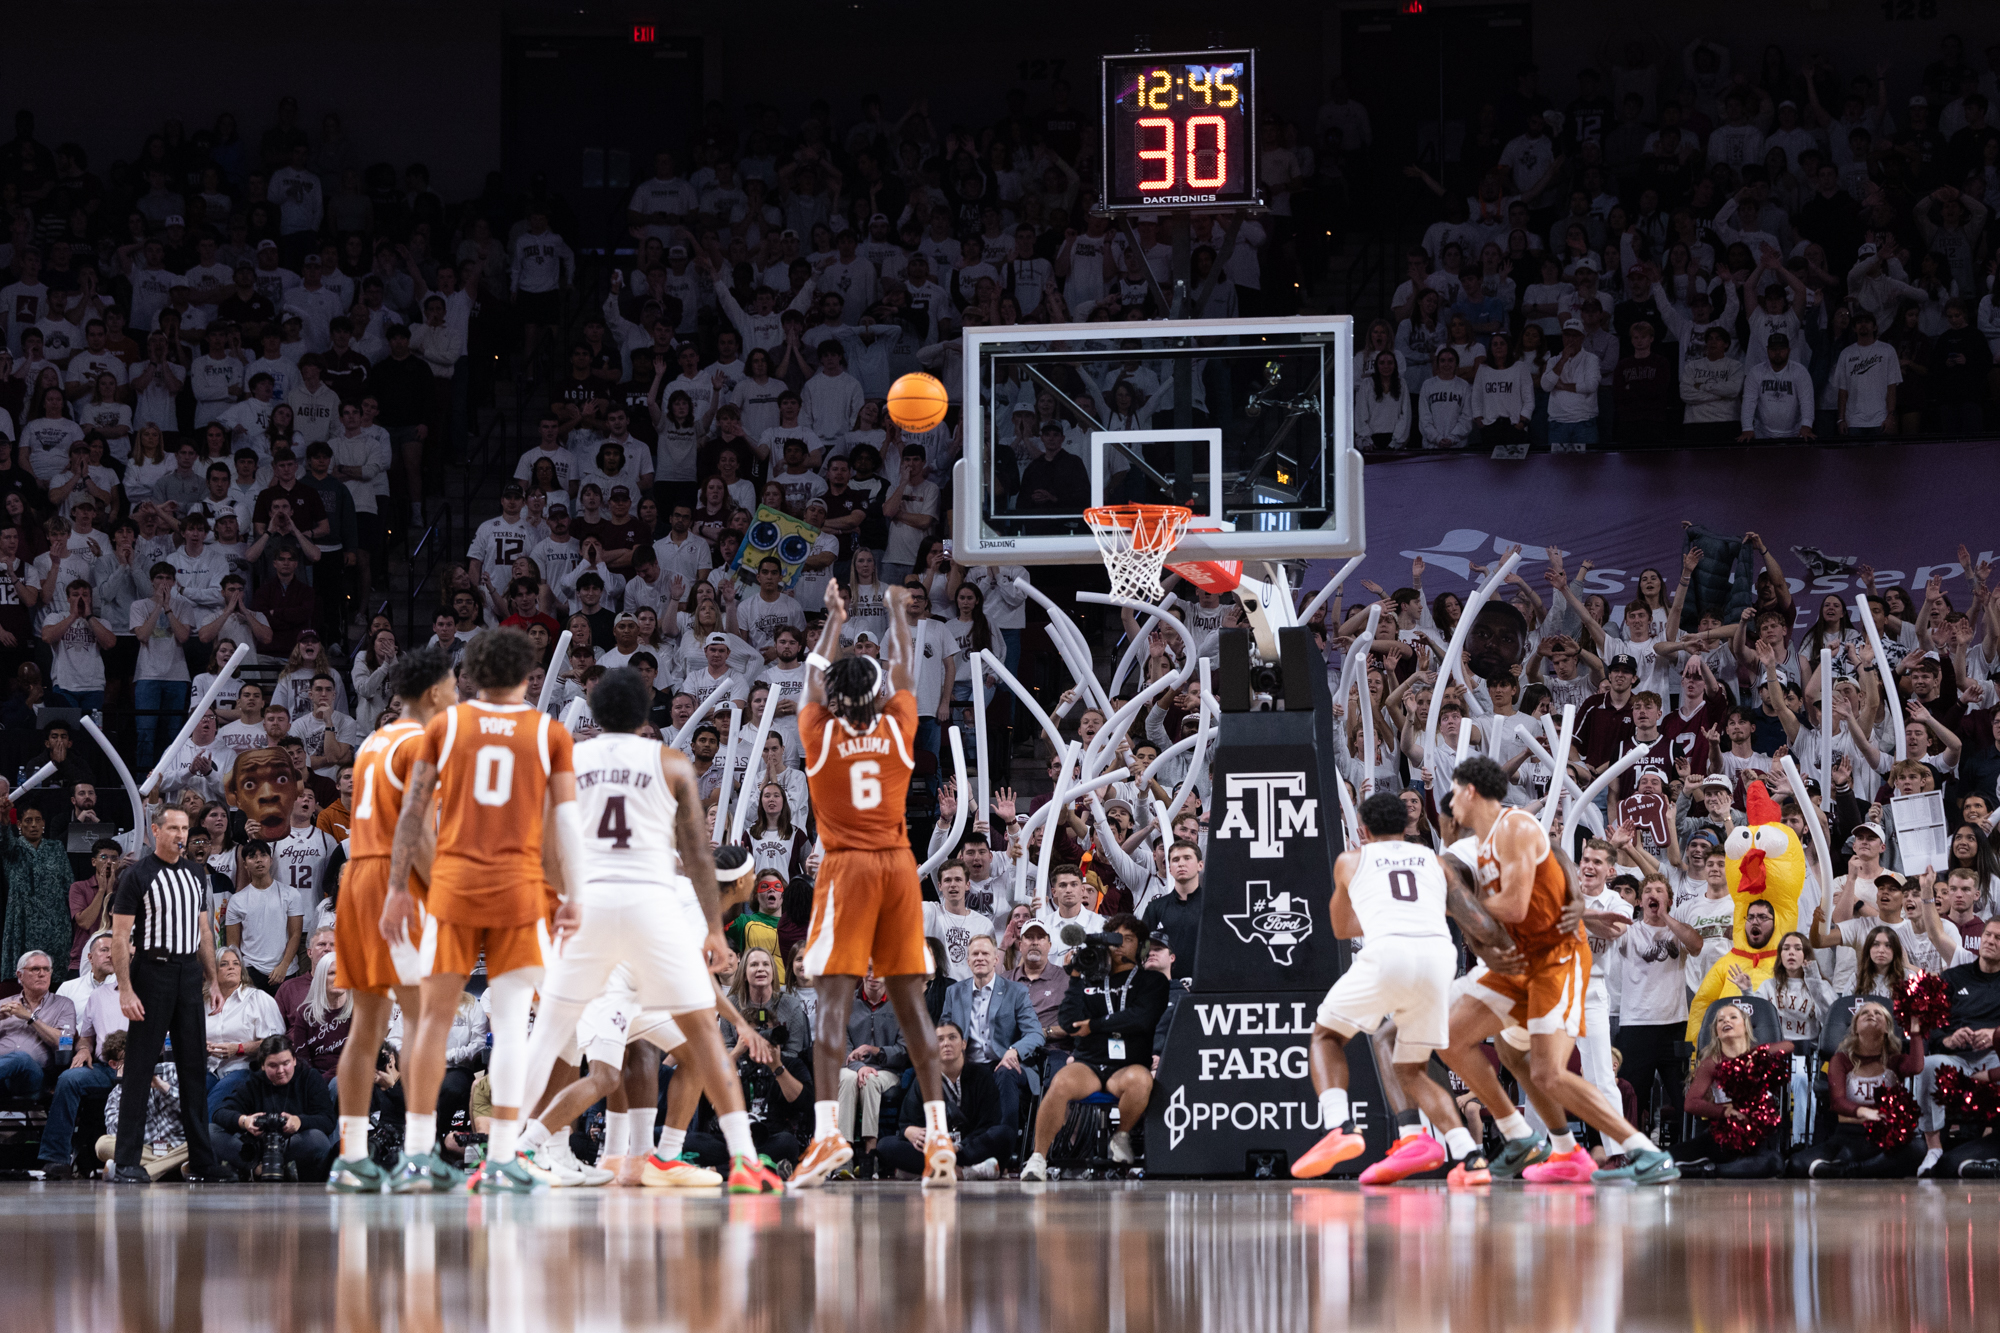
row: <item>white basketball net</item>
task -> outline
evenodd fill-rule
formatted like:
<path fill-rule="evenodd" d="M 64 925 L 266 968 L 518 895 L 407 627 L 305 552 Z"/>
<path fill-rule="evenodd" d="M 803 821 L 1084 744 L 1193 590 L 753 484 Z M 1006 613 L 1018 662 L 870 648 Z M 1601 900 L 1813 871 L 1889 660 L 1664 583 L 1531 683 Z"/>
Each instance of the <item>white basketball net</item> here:
<path fill-rule="evenodd" d="M 1165 562 L 1193 517 L 1190 510 L 1177 506 L 1132 505 L 1086 510 L 1085 517 L 1098 546 L 1109 575 L 1112 596 L 1152 603 L 1163 597 L 1161 574 Z"/>

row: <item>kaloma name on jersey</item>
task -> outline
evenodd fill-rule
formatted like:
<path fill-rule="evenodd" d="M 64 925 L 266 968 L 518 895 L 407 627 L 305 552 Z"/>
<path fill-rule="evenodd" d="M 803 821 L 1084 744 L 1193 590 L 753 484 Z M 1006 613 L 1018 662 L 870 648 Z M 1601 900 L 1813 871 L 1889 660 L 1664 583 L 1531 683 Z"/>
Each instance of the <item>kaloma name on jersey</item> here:
<path fill-rule="evenodd" d="M 889 754 L 893 748 L 889 737 L 869 734 L 838 742 L 835 749 L 836 756 L 843 759 L 866 753 Z"/>

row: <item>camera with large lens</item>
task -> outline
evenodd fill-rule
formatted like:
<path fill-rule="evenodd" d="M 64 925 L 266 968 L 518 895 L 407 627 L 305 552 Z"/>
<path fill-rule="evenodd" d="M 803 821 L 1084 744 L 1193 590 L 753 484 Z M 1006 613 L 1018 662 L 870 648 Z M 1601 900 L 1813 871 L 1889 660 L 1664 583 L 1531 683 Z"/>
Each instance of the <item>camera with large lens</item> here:
<path fill-rule="evenodd" d="M 1085 978 L 1099 978 L 1109 975 L 1113 953 L 1124 945 L 1124 936 L 1118 932 L 1086 932 L 1079 926 L 1071 924 L 1061 927 L 1062 942 L 1071 949 L 1068 967 Z"/>
<path fill-rule="evenodd" d="M 288 1138 L 285 1115 L 277 1113 L 263 1113 L 255 1116 L 255 1125 L 262 1142 L 262 1158 L 253 1169 L 253 1178 L 258 1180 L 281 1181 L 285 1179 L 285 1149 Z"/>

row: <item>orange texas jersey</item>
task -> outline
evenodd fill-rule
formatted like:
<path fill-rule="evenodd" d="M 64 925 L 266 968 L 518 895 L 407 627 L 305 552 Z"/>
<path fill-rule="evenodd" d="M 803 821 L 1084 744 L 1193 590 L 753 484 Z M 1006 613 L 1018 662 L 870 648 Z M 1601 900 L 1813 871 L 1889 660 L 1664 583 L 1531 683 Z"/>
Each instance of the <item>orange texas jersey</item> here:
<path fill-rule="evenodd" d="M 1505 927 L 1525 954 L 1548 954 L 1583 942 L 1581 925 L 1566 935 L 1560 931 L 1558 923 L 1569 897 L 1568 878 L 1533 815 L 1514 807 L 1502 812 L 1479 846 L 1476 873 L 1479 888 L 1488 896 L 1501 890 L 1500 863 L 1494 849 L 1495 837 L 1503 821 L 1512 820 L 1525 824 L 1533 833 L 1540 851 L 1526 917 Z"/>
<path fill-rule="evenodd" d="M 857 735 L 820 703 L 805 703 L 798 715 L 800 741 L 806 755 L 810 798 L 826 851 L 910 849 L 904 814 L 908 788 L 913 771 L 912 748 L 918 727 L 915 697 L 906 689 L 895 692 L 868 731 Z"/>
<path fill-rule="evenodd" d="M 543 811 L 552 774 L 574 772 L 572 737 L 562 725 L 528 704 L 503 705 L 476 701 L 458 704 L 432 719 L 425 730 L 420 756 L 437 768 L 437 849 L 426 907 L 443 922 L 486 927 L 526 926 L 547 914 L 542 863 Z"/>
<path fill-rule="evenodd" d="M 413 758 L 419 746 L 404 743 L 423 736 L 423 728 L 412 721 L 398 721 L 373 732 L 356 751 L 353 773 L 354 806 L 349 829 L 349 859 L 390 856 L 400 815 L 402 800 Z"/>

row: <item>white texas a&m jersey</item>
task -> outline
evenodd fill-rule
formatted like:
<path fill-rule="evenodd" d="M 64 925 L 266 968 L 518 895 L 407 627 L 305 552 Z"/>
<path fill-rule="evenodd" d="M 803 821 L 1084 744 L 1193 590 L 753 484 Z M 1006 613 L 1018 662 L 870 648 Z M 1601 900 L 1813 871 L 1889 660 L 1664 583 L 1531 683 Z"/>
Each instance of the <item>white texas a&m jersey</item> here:
<path fill-rule="evenodd" d="M 662 775 L 662 743 L 632 733 L 604 733 L 576 744 L 574 757 L 578 805 L 584 848 L 582 906 L 631 902 L 641 889 L 657 889 L 679 874 L 674 832 L 677 803 Z"/>
<path fill-rule="evenodd" d="M 1354 849 L 1359 860 L 1347 883 L 1348 898 L 1366 938 L 1372 943 L 1385 936 L 1450 938 L 1446 920 L 1447 880 L 1437 856 L 1427 848 L 1400 840 L 1365 843 Z"/>

